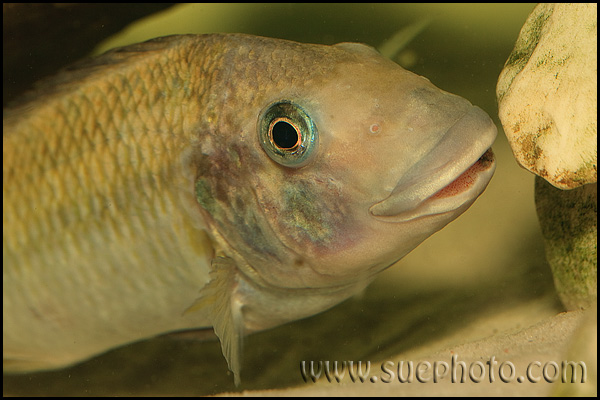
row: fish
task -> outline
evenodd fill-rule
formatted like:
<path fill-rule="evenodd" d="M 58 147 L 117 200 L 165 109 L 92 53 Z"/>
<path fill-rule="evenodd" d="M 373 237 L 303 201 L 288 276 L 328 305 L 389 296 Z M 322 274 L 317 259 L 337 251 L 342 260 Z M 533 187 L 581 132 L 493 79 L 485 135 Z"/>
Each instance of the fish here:
<path fill-rule="evenodd" d="M 73 66 L 46 81 L 3 112 L 3 365 L 4 372 L 23 372 L 59 368 L 78 363 L 115 347 L 168 332 L 213 327 L 237 385 L 240 381 L 242 342 L 245 335 L 317 314 L 364 290 L 378 275 L 461 214 L 482 194 L 493 175 L 496 165 L 491 147 L 498 131 L 487 113 L 464 99 L 435 87 L 429 80 L 404 69 L 364 44 L 317 45 L 241 34 L 171 35 L 113 50 Z"/>

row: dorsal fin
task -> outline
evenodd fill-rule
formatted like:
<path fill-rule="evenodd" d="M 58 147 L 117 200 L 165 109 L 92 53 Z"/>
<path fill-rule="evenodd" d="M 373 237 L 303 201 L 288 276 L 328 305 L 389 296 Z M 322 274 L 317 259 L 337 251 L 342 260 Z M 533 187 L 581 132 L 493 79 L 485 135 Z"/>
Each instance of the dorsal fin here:
<path fill-rule="evenodd" d="M 171 47 L 176 46 L 184 39 L 193 35 L 173 35 L 153 39 L 143 42 L 117 48 L 110 50 L 103 54 L 97 56 L 85 58 L 63 68 L 54 75 L 35 83 L 32 89 L 25 92 L 10 102 L 5 109 L 16 109 L 23 105 L 35 101 L 41 101 L 45 99 L 78 88 L 85 80 L 94 79 L 95 74 L 103 76 L 111 69 L 117 69 L 131 64 L 134 60 L 150 56 L 157 53 L 163 52 Z"/>

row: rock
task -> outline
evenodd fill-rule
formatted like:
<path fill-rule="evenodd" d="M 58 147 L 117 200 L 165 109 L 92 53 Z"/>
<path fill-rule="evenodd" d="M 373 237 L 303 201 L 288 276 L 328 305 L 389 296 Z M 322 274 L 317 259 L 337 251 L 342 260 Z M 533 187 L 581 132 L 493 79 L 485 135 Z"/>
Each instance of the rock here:
<path fill-rule="evenodd" d="M 500 75 L 497 86 L 500 119 L 515 156 L 520 165 L 545 179 L 557 188 L 569 189 L 597 181 L 597 4 L 540 4 L 533 11 L 522 28 L 512 53 Z"/>
<path fill-rule="evenodd" d="M 561 300 L 568 310 L 584 309 L 597 302 L 597 184 L 591 184 L 568 191 L 557 189 L 539 177 L 536 177 L 535 188 L 535 196 L 537 212 L 545 242 L 546 257 L 552 269 L 556 289 Z"/>
<path fill-rule="evenodd" d="M 539 4 L 530 14 L 521 31 L 514 48 L 499 77 L 497 88 L 499 116 L 515 157 L 521 166 L 536 174 L 535 197 L 537 211 L 545 241 L 546 257 L 551 266 L 556 289 L 565 307 L 569 310 L 586 308 L 597 302 L 597 51 L 597 4 Z"/>
<path fill-rule="evenodd" d="M 597 304 L 582 313 L 579 323 L 571 338 L 569 347 L 564 355 L 563 360 L 571 364 L 564 372 L 567 379 L 562 383 L 562 379 L 557 381 L 553 390 L 550 394 L 553 397 L 597 397 Z M 575 368 L 571 367 L 576 364 Z"/>

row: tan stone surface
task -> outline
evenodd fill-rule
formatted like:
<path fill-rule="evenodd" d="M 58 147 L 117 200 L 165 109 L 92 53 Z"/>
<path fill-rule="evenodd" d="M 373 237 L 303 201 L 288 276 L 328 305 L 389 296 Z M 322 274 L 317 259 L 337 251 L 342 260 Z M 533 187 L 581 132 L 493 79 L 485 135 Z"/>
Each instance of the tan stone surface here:
<path fill-rule="evenodd" d="M 525 168 L 545 179 L 557 188 L 570 189 L 597 181 L 597 4 L 539 4 L 528 18 L 498 80 L 497 91 L 500 118 L 516 159 Z"/>

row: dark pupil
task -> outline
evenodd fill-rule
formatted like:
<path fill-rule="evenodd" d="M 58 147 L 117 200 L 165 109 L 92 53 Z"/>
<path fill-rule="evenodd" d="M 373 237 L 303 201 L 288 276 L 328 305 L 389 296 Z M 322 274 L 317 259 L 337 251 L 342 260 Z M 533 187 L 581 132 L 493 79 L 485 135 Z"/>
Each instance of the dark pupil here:
<path fill-rule="evenodd" d="M 288 149 L 293 148 L 297 144 L 298 140 L 298 133 L 295 127 L 289 123 L 284 121 L 279 121 L 273 125 L 272 130 L 272 136 L 274 144 L 278 147 L 284 149 Z"/>

